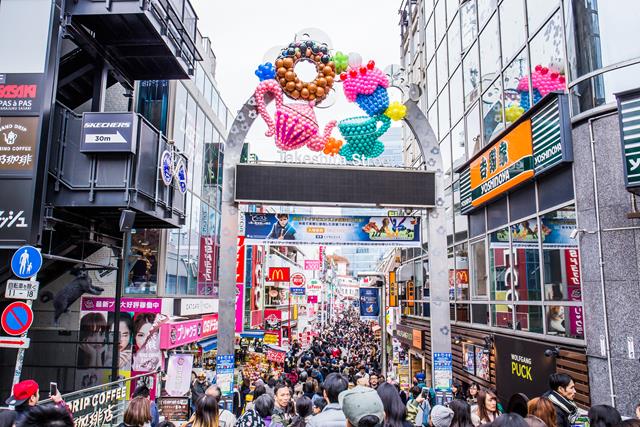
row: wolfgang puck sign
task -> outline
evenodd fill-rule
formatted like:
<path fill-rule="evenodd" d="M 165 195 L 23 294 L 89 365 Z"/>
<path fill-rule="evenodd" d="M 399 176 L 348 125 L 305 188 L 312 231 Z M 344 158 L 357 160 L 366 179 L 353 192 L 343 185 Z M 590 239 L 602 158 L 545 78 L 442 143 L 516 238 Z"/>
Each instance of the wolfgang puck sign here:
<path fill-rule="evenodd" d="M 496 367 L 496 384 L 499 397 L 504 401 L 508 401 L 513 394 L 522 393 L 531 398 L 543 394 L 548 388 L 549 375 L 556 371 L 556 357 L 547 357 L 544 353 L 550 346 L 522 339 L 518 339 L 495 335 Z"/>

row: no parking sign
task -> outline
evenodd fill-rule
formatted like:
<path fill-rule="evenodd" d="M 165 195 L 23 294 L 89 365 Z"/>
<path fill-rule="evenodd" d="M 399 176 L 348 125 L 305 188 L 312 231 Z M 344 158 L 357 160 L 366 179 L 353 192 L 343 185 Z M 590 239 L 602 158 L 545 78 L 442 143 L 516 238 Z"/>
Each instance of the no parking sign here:
<path fill-rule="evenodd" d="M 25 333 L 30 327 L 33 321 L 33 311 L 26 303 L 20 301 L 14 302 L 8 305 L 3 312 L 0 320 L 3 330 L 8 334 L 14 336 L 19 336 Z"/>

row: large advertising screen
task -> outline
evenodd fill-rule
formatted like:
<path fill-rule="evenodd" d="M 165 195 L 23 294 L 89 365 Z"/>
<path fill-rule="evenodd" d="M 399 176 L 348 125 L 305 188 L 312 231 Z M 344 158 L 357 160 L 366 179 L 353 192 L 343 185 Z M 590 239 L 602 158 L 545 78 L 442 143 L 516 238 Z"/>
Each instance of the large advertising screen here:
<path fill-rule="evenodd" d="M 244 220 L 246 244 L 263 244 L 268 243 L 281 245 L 320 244 L 347 244 L 416 247 L 420 246 L 420 218 L 407 216 L 387 217 L 353 216 L 323 216 L 288 214 L 245 213 Z"/>

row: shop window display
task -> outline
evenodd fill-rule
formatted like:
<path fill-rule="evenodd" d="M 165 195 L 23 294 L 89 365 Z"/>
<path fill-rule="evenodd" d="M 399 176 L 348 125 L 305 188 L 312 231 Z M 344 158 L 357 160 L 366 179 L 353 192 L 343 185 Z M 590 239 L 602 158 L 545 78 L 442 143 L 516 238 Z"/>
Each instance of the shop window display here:
<path fill-rule="evenodd" d="M 512 253 L 513 257 L 512 285 L 515 289 L 513 295 L 513 300 L 530 301 L 537 301 L 541 299 L 541 282 L 540 271 L 539 238 L 540 231 L 538 228 L 538 223 L 536 218 L 528 220 L 523 220 L 517 224 L 511 225 Z"/>
<path fill-rule="evenodd" d="M 504 129 L 504 125 L 502 115 L 503 111 L 502 92 L 502 84 L 500 79 L 496 79 L 482 96 L 483 124 L 484 128 L 483 135 L 483 144 L 485 145 Z"/>
<path fill-rule="evenodd" d="M 522 50 L 505 70 L 503 74 L 504 90 L 505 120 L 508 125 L 516 121 L 526 111 L 530 108 L 528 89 L 528 72 L 527 50 Z M 522 100 L 523 94 L 526 99 Z"/>
<path fill-rule="evenodd" d="M 545 317 L 547 328 L 547 334 L 552 335 L 580 339 L 584 339 L 584 313 L 582 307 L 578 306 L 549 305 L 545 307 L 546 313 Z"/>
<path fill-rule="evenodd" d="M 536 333 L 543 333 L 543 323 L 542 308 L 541 306 L 525 305 L 516 305 L 515 308 L 516 311 L 515 316 L 515 329 L 525 331 Z"/>
<path fill-rule="evenodd" d="M 136 230 L 131 237 L 131 250 L 130 255 L 134 260 L 131 264 L 128 283 L 125 289 L 125 294 L 155 294 L 157 291 L 157 278 L 159 239 L 160 231 L 148 229 L 146 230 Z"/>
<path fill-rule="evenodd" d="M 512 301 L 514 292 L 512 272 L 511 268 L 512 260 L 509 248 L 509 229 L 505 228 L 489 234 L 489 277 L 490 299 L 496 301 Z M 492 323 L 494 326 L 511 328 L 513 320 L 512 315 L 513 305 L 499 304 L 497 305 L 492 305 Z"/>
<path fill-rule="evenodd" d="M 566 74 L 565 65 L 563 57 L 563 33 L 561 16 L 559 12 L 552 17 L 536 35 L 530 44 L 531 63 L 532 69 L 530 78 L 526 80 L 522 79 L 519 85 L 518 89 L 521 93 L 521 105 L 523 108 L 530 102 L 527 98 L 528 86 L 530 79 L 533 92 L 533 99 L 531 104 L 535 104 L 546 95 L 550 92 L 557 90 L 566 90 Z"/>

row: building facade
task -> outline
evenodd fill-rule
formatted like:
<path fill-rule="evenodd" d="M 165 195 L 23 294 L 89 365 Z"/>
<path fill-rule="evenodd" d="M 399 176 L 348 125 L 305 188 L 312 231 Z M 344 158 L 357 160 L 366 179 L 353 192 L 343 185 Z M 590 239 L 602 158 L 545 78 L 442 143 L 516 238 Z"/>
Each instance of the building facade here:
<path fill-rule="evenodd" d="M 506 351 L 526 357 L 542 374 L 555 370 L 570 374 L 576 382 L 577 400 L 583 406 L 600 403 L 615 404 L 624 414 L 631 414 L 634 400 L 632 371 L 639 368 L 634 346 L 640 337 L 628 322 L 637 321 L 638 285 L 628 281 L 637 274 L 636 197 L 627 191 L 620 142 L 621 122 L 618 117 L 615 93 L 639 87 L 640 49 L 625 41 L 632 25 L 628 14 L 639 10 L 636 2 L 487 0 L 446 1 L 412 0 L 401 3 L 401 56 L 409 81 L 421 88 L 419 103 L 439 140 L 444 168 L 454 378 L 496 387 L 501 398 L 508 399 L 517 386 L 533 394 L 544 392 L 545 380 L 535 379 L 535 387 L 524 387 L 503 365 Z M 429 303 L 428 258 L 426 249 L 404 250 L 397 275 L 401 297 L 402 327 L 428 331 Z M 430 359 L 428 347 L 416 349 L 401 335 L 398 339 L 413 356 L 424 358 L 419 364 L 406 359 L 409 366 L 424 368 Z M 405 164 L 419 167 L 423 163 L 417 144 L 409 137 L 405 138 Z"/>

